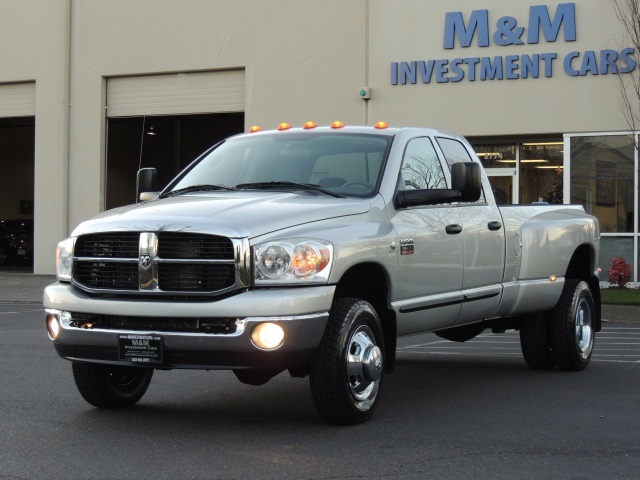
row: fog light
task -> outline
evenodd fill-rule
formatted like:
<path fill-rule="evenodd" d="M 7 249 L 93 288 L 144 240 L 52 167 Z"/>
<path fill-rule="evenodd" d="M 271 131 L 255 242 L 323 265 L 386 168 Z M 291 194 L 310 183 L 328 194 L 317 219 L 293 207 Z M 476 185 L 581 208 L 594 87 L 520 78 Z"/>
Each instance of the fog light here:
<path fill-rule="evenodd" d="M 46 315 L 46 325 L 49 336 L 51 340 L 55 340 L 58 335 L 60 330 L 60 326 L 57 315 L 50 313 Z"/>
<path fill-rule="evenodd" d="M 277 348 L 283 343 L 284 337 L 284 331 L 279 325 L 272 323 L 261 323 L 254 328 L 251 335 L 253 343 L 259 348 L 267 350 L 272 350 Z"/>

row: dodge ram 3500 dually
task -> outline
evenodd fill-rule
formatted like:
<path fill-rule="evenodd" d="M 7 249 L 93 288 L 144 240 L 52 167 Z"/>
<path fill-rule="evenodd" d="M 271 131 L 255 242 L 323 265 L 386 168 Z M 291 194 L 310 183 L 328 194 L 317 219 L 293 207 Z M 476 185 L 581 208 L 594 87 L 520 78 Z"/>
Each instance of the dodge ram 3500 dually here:
<path fill-rule="evenodd" d="M 339 122 L 324 128 L 311 123 L 297 129 L 285 124 L 274 131 L 254 131 L 224 140 L 200 156 L 161 191 L 156 191 L 154 168 L 138 172 L 138 204 L 107 211 L 79 225 L 56 249 L 57 282 L 47 287 L 44 293 L 47 331 L 60 357 L 70 360 L 77 389 L 87 402 L 101 408 L 127 407 L 141 400 L 156 369 L 231 369 L 241 382 L 259 385 L 286 369 L 295 377 L 309 377 L 313 400 L 321 416 L 330 423 L 353 424 L 369 420 L 379 401 L 385 374 L 393 372 L 397 337 L 431 331 L 447 340 L 466 341 L 486 330 L 518 329 L 525 362 L 534 369 L 582 370 L 588 365 L 601 319 L 597 269 L 599 224 L 579 206 L 559 205 L 497 206 L 488 180 L 471 146 L 462 136 L 428 128 L 348 127 Z"/>

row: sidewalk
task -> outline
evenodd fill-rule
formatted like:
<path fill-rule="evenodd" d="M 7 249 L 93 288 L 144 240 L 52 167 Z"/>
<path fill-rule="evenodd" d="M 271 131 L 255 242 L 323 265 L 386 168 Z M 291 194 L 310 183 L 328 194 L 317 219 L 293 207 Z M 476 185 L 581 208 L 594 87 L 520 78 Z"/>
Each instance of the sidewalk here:
<path fill-rule="evenodd" d="M 55 275 L 35 275 L 31 273 L 8 271 L 0 271 L 0 302 L 17 302 L 42 303 L 43 291 L 45 286 L 56 281 Z"/>
<path fill-rule="evenodd" d="M 43 290 L 45 286 L 56 281 L 55 275 L 35 275 L 30 273 L 9 271 L 0 271 L 0 302 L 13 302 L 42 303 Z M 630 306 L 602 305 L 602 314 L 603 322 L 619 323 L 624 322 L 636 322 L 640 323 L 640 307 Z"/>

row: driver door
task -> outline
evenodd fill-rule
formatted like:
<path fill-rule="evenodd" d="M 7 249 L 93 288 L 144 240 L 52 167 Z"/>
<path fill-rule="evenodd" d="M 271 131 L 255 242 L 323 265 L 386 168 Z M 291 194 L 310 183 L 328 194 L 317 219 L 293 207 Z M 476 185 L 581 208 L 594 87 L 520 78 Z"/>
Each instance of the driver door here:
<path fill-rule="evenodd" d="M 399 269 L 397 295 L 393 306 L 398 313 L 398 334 L 402 335 L 454 325 L 460 311 L 462 300 L 463 262 L 463 245 L 461 223 L 458 208 L 450 204 L 404 208 L 390 212 L 391 222 L 396 232 Z M 405 150 L 397 190 L 418 189 L 447 189 L 447 179 L 443 166 L 429 137 L 418 137 L 409 141 Z"/>

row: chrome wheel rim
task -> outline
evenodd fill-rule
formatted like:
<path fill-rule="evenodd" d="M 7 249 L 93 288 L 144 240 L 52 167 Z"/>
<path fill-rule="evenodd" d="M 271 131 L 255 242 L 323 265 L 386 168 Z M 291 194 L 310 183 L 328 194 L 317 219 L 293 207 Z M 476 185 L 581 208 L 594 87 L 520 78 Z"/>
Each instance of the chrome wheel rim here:
<path fill-rule="evenodd" d="M 576 310 L 575 325 L 576 340 L 579 353 L 582 359 L 587 359 L 590 355 L 592 350 L 593 344 L 592 315 L 591 306 L 586 298 L 582 298 L 580 301 Z"/>
<path fill-rule="evenodd" d="M 365 325 L 360 325 L 352 334 L 347 345 L 347 380 L 349 389 L 352 396 L 356 401 L 357 407 L 362 410 L 368 409 L 374 401 L 378 393 L 382 374 L 383 363 L 382 352 L 375 342 L 375 337 L 370 328 Z"/>

